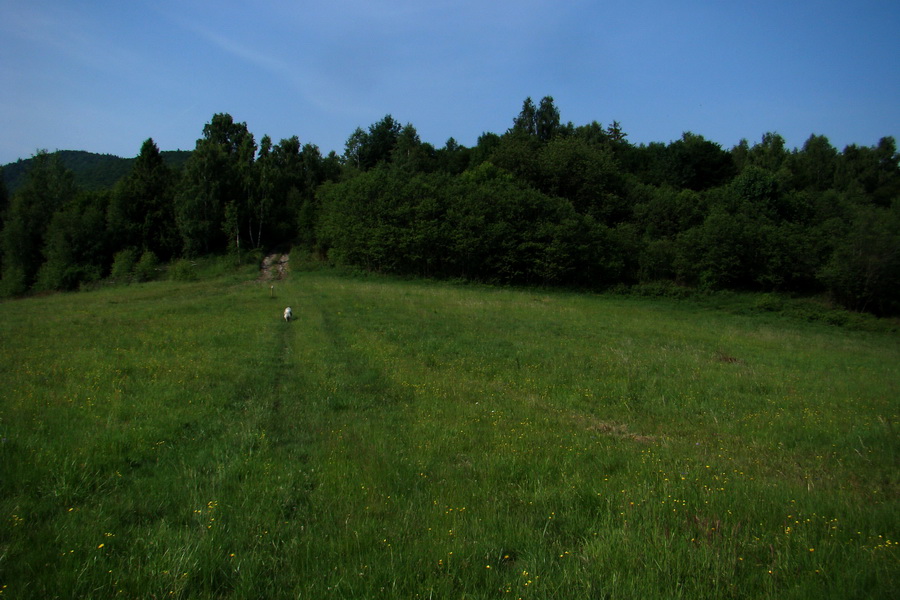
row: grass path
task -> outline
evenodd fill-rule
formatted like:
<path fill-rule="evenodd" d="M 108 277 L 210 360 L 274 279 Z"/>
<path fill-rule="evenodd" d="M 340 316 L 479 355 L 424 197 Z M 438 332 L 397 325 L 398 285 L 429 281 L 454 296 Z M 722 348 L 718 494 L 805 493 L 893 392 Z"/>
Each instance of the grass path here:
<path fill-rule="evenodd" d="M 295 273 L 271 289 L 248 274 L 189 284 L 161 283 L 0 304 L 0 533 L 0 588 L 4 597 L 332 598 L 853 598 L 889 597 L 898 584 L 898 339 L 893 336 L 733 315 L 665 302 Z M 295 322 L 280 320 L 285 304 L 294 307 Z"/>

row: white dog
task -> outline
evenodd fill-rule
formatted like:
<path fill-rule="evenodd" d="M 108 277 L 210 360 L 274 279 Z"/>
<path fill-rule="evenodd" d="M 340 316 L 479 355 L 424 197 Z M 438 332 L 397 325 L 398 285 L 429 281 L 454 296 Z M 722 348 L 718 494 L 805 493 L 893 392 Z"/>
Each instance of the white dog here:
<path fill-rule="evenodd" d="M 292 321 L 292 310 L 290 307 L 286 307 L 284 311 L 284 320 L 288 322 Z"/>

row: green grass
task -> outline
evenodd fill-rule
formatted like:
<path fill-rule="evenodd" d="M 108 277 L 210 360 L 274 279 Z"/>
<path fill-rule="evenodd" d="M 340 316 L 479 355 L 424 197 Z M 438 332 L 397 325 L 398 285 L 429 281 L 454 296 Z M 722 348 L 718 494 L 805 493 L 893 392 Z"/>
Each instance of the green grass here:
<path fill-rule="evenodd" d="M 342 276 L 328 271 L 299 273 L 276 285 L 277 298 L 247 270 L 197 282 L 160 282 L 1 303 L 0 318 L 0 598 L 889 598 L 900 584 L 898 485 L 898 337 L 771 316 L 744 315 L 663 299 L 597 296 Z M 286 325 L 279 316 L 291 304 L 297 321 Z"/>

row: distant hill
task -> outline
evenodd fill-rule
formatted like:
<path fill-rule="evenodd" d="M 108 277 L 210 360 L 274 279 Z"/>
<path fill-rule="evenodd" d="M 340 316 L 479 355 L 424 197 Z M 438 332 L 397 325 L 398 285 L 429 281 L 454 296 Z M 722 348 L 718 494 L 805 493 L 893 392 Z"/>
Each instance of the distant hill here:
<path fill-rule="evenodd" d="M 119 180 L 130 172 L 134 158 L 124 158 L 107 154 L 98 154 L 84 151 L 60 150 L 50 154 L 59 155 L 63 165 L 74 173 L 76 184 L 81 188 L 87 190 L 99 190 L 112 188 Z M 29 158 L 2 166 L 3 178 L 9 193 L 14 193 L 25 181 L 26 175 L 34 160 Z M 192 151 L 162 151 L 161 154 L 166 163 L 175 170 L 180 170 Z"/>

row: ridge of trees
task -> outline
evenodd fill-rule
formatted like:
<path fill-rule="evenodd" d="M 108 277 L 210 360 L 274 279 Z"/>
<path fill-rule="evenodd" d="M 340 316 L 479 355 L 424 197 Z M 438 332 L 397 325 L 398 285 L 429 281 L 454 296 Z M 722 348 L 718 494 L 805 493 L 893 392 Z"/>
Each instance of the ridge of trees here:
<path fill-rule="evenodd" d="M 105 190 L 80 186 L 60 154 L 37 153 L 23 182 L 11 192 L 0 186 L 0 292 L 8 296 L 44 289 L 73 289 L 138 260 L 155 261 L 292 244 L 332 262 L 381 272 L 523 284 L 576 286 L 591 289 L 656 282 L 700 288 L 826 293 L 847 308 L 884 315 L 900 314 L 900 159 L 894 138 L 884 137 L 873 148 L 851 145 L 838 152 L 823 135 L 811 135 L 801 148 L 789 150 L 778 133 L 766 133 L 757 144 L 744 140 L 729 150 L 690 131 L 671 143 L 631 144 L 620 123 L 563 124 L 552 96 L 535 103 L 528 97 L 507 132 L 482 134 L 474 147 L 464 147 L 451 137 L 440 149 L 421 140 L 414 126 L 389 116 L 351 133 L 340 156 L 293 137 L 275 143 L 265 134 L 258 143 L 247 127 L 227 114 L 215 114 L 181 165 L 175 169 L 149 138 L 124 174 Z"/>
<path fill-rule="evenodd" d="M 109 189 L 130 172 L 135 158 L 124 158 L 108 154 L 100 154 L 76 150 L 57 150 L 51 154 L 58 155 L 63 166 L 73 172 L 76 185 L 81 189 L 91 191 Z M 14 193 L 24 184 L 28 171 L 32 168 L 35 159 L 31 157 L 1 166 L 3 175 L 2 180 L 10 194 Z M 177 170 L 182 167 L 192 151 L 173 150 L 161 152 L 164 160 L 169 167 Z"/>

